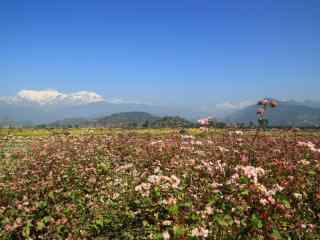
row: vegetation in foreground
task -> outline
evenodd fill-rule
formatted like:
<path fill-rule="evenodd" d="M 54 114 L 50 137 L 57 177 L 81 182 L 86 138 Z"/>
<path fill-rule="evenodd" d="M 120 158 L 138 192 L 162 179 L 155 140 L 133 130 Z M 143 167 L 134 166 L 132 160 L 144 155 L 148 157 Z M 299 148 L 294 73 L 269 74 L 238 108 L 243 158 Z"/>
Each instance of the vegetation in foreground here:
<path fill-rule="evenodd" d="M 274 132 L 260 132 L 258 137 L 250 132 L 223 130 L 202 133 L 191 130 L 187 133 L 169 130 L 161 131 L 125 131 L 107 130 L 98 133 L 90 130 L 85 133 L 79 131 L 74 134 L 39 134 L 3 135 L 0 147 L 0 239 L 197 239 L 320 239 L 320 140 L 319 133 L 278 131 Z"/>

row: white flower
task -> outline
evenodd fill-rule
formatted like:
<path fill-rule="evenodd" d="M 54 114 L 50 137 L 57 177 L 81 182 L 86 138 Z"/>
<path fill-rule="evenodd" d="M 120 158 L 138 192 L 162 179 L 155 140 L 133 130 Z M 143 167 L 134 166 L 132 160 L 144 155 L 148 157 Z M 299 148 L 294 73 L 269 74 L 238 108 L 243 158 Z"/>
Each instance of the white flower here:
<path fill-rule="evenodd" d="M 117 172 L 124 171 L 129 170 L 127 169 L 133 168 L 133 164 L 125 164 L 127 165 L 119 166 L 116 170 Z"/>
<path fill-rule="evenodd" d="M 157 174 L 161 172 L 161 171 L 160 167 L 156 167 L 154 170 L 154 173 Z"/>
<path fill-rule="evenodd" d="M 159 141 L 153 141 L 149 144 L 151 145 L 154 145 L 163 143 L 163 141 L 161 140 L 157 140 Z"/>
<path fill-rule="evenodd" d="M 214 189 L 218 188 L 222 186 L 223 186 L 223 184 L 215 182 L 214 181 L 211 185 Z"/>
<path fill-rule="evenodd" d="M 208 236 L 209 231 L 206 229 L 202 227 L 196 227 L 198 228 L 194 228 L 191 233 L 192 236 L 197 237 L 202 237 L 207 238 Z"/>
<path fill-rule="evenodd" d="M 172 187 L 174 188 L 178 188 L 178 187 L 180 183 L 181 182 L 179 178 L 174 175 L 171 175 L 171 179 Z"/>
<path fill-rule="evenodd" d="M 178 187 L 180 183 L 181 182 L 179 178 L 174 175 L 169 176 L 171 177 L 166 176 L 150 175 L 148 178 L 148 182 L 152 184 L 159 185 L 161 184 L 162 187 L 166 188 L 171 186 L 173 188 L 178 188 Z"/>
<path fill-rule="evenodd" d="M 181 138 L 186 140 L 189 139 L 195 139 L 195 137 L 191 135 L 181 135 Z"/>
<path fill-rule="evenodd" d="M 207 206 L 205 210 L 205 212 L 207 215 L 211 215 L 213 212 L 213 208 L 209 206 Z"/>
<path fill-rule="evenodd" d="M 278 184 L 275 185 L 275 189 L 278 193 L 279 192 L 283 191 L 284 187 L 283 187 Z"/>
<path fill-rule="evenodd" d="M 239 135 L 243 135 L 244 134 L 243 131 L 238 131 L 240 130 L 234 132 L 236 133 L 234 134 Z"/>
<path fill-rule="evenodd" d="M 284 188 L 277 184 L 270 190 L 267 189 L 263 184 L 257 183 L 255 185 L 260 192 L 265 195 L 265 196 L 270 197 L 274 195 L 278 192 L 281 192 Z"/>
<path fill-rule="evenodd" d="M 299 141 L 298 144 L 298 146 L 303 146 L 307 147 L 313 152 L 319 152 L 320 154 L 320 149 L 317 149 L 315 144 L 311 142 L 310 141 L 306 142 Z"/>
<path fill-rule="evenodd" d="M 263 198 L 264 199 L 260 199 L 260 203 L 264 206 L 268 204 L 269 203 L 268 200 Z"/>
<path fill-rule="evenodd" d="M 296 199 L 301 200 L 302 200 L 302 194 L 300 193 L 294 193 L 293 195 Z"/>
<path fill-rule="evenodd" d="M 170 239 L 170 235 L 168 231 L 166 231 L 162 233 L 162 236 L 164 240 L 169 240 Z"/>
<path fill-rule="evenodd" d="M 135 191 L 139 192 L 141 195 L 146 197 L 149 196 L 150 192 L 151 184 L 149 183 L 141 183 L 141 184 L 135 187 Z"/>
<path fill-rule="evenodd" d="M 162 200 L 161 203 L 165 205 L 171 205 L 176 204 L 177 200 L 175 199 L 177 198 L 171 197 L 170 198 Z"/>
<path fill-rule="evenodd" d="M 257 168 L 253 166 L 243 166 L 237 165 L 235 169 L 237 171 L 242 170 L 242 171 L 246 177 L 251 178 L 256 184 L 258 181 L 258 176 L 262 176 L 265 175 L 265 170 L 263 168 L 257 167 Z"/>
<path fill-rule="evenodd" d="M 305 165 L 305 166 L 310 164 L 310 162 L 304 159 L 303 159 L 299 161 L 300 164 Z"/>
<path fill-rule="evenodd" d="M 148 182 L 152 183 L 153 184 L 157 184 L 158 183 L 160 179 L 159 176 L 155 175 L 150 175 L 148 178 Z"/>
<path fill-rule="evenodd" d="M 226 148 L 219 146 L 217 146 L 218 150 L 221 152 L 228 152 L 230 151 Z"/>
<path fill-rule="evenodd" d="M 165 226 L 170 226 L 172 223 L 172 221 L 168 220 L 166 220 L 161 223 Z"/>

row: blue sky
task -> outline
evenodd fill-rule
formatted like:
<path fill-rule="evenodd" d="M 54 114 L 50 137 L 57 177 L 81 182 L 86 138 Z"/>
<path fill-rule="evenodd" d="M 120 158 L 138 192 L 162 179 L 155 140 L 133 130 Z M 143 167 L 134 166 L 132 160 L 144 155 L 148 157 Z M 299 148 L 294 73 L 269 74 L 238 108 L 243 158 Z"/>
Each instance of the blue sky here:
<path fill-rule="evenodd" d="M 253 100 L 266 96 L 284 99 L 288 98 L 300 100 L 307 99 L 320 100 L 319 92 L 320 86 L 320 2 L 316 0 L 301 1 L 293 0 L 245 0 L 241 1 L 227 0 L 220 1 L 204 0 L 164 0 L 160 1 L 140 0 L 89 0 L 54 0 L 50 1 L 36 0 L 11 0 L 0 2 L 0 95 L 13 95 L 21 89 L 56 89 L 63 92 L 72 92 L 82 90 L 94 91 L 106 97 L 120 97 L 139 101 L 165 105 L 187 105 L 200 106 L 229 101 Z"/>

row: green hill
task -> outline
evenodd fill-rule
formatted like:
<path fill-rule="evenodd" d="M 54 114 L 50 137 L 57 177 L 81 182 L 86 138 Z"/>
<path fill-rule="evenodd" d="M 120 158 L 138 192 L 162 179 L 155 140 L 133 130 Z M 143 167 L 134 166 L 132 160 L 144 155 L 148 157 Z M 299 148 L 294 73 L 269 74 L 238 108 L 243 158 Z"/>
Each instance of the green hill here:
<path fill-rule="evenodd" d="M 191 127 L 195 125 L 195 124 L 183 118 L 179 117 L 174 117 L 168 116 L 164 117 L 160 117 L 144 112 L 125 112 L 121 113 L 112 114 L 108 116 L 92 120 L 82 119 L 72 119 L 72 118 L 54 122 L 45 126 L 50 127 L 59 127 L 63 128 L 78 127 L 95 127 L 118 128 L 141 128 L 145 127 L 154 128 L 166 128 L 187 127 Z"/>

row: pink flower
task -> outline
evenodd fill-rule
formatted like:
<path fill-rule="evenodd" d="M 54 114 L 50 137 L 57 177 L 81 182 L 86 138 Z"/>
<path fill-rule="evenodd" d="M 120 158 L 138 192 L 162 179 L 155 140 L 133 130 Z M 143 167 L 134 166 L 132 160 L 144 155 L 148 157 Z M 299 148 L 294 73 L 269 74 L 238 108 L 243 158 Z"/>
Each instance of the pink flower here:
<path fill-rule="evenodd" d="M 209 215 L 213 214 L 213 208 L 209 206 L 207 206 L 205 210 L 205 213 Z"/>
<path fill-rule="evenodd" d="M 13 226 L 9 225 L 11 224 L 6 224 L 4 227 L 4 228 L 7 232 L 11 232 L 13 230 Z"/>
<path fill-rule="evenodd" d="M 198 122 L 200 125 L 207 126 L 209 125 L 211 117 L 206 117 L 208 118 L 199 119 Z"/>
<path fill-rule="evenodd" d="M 271 102 L 267 99 L 262 99 L 264 100 L 260 100 L 258 103 L 258 105 L 263 105 L 264 106 L 269 104 Z"/>
<path fill-rule="evenodd" d="M 258 108 L 256 113 L 259 115 L 260 115 L 264 114 L 265 110 L 263 108 L 259 108 L 259 110 Z"/>
<path fill-rule="evenodd" d="M 249 161 L 249 157 L 247 155 L 243 154 L 240 156 L 241 162 L 246 163 Z"/>
<path fill-rule="evenodd" d="M 270 204 L 274 205 L 275 203 L 275 201 L 273 197 L 272 196 L 268 196 L 267 200 L 268 200 Z"/>
<path fill-rule="evenodd" d="M 308 228 L 311 228 L 309 229 L 313 230 L 317 227 L 316 226 L 315 224 L 308 224 Z"/>
<path fill-rule="evenodd" d="M 255 182 L 253 183 L 258 183 L 258 176 L 262 176 L 265 175 L 265 171 L 264 169 L 260 167 L 249 166 L 245 166 L 237 165 L 235 169 L 238 173 L 241 170 L 245 176 L 253 180 Z"/>
<path fill-rule="evenodd" d="M 193 228 L 191 235 L 194 237 L 202 237 L 207 238 L 208 236 L 209 231 L 206 229 L 202 227 L 198 227 L 194 229 Z"/>

